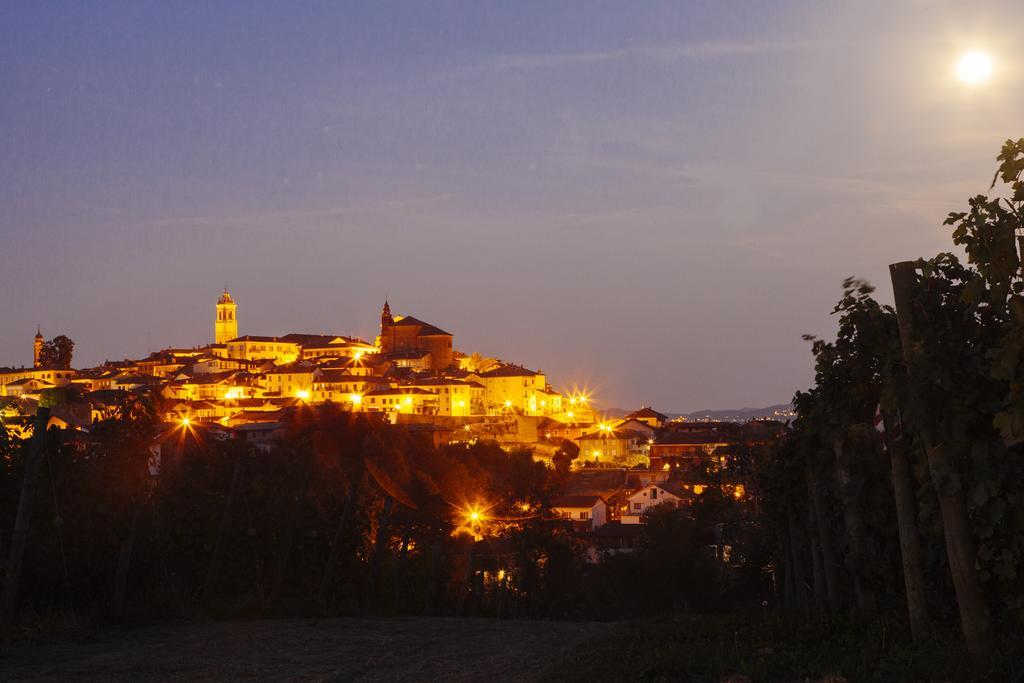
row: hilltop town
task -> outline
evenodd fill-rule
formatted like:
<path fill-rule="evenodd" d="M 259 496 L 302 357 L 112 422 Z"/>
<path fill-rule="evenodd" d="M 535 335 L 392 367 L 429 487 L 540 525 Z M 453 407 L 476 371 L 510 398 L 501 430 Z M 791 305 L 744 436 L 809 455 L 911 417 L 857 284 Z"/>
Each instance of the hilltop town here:
<path fill-rule="evenodd" d="M 238 305 L 226 289 L 215 303 L 213 342 L 192 348 L 167 348 L 140 359 L 109 361 L 95 368 L 72 369 L 69 358 L 63 362 L 45 357 L 42 331 L 35 334 L 32 367 L 0 368 L 0 396 L 20 400 L 5 402 L 5 424 L 16 431 L 18 414 L 30 416 L 38 402 L 59 392 L 64 398 L 58 403 L 76 405 L 76 409 L 55 411 L 54 424 L 82 428 L 117 411 L 133 395 L 155 398 L 164 420 L 215 424 L 231 428 L 259 424 L 270 430 L 289 411 L 301 405 L 333 403 L 353 412 L 378 413 L 391 424 L 417 425 L 438 432 L 437 439 L 447 441 L 446 430 L 460 437 L 484 435 L 511 443 L 541 445 L 552 438 L 577 438 L 587 434 L 611 443 L 599 449 L 588 443 L 586 453 L 595 462 L 620 460 L 628 454 L 647 456 L 646 439 L 622 445 L 595 416 L 590 395 L 583 390 L 567 394 L 555 391 L 542 371 L 455 350 L 453 334 L 413 316 L 393 315 L 386 301 L 381 312 L 379 336 L 372 342 L 345 335 L 291 333 L 277 337 L 239 333 Z M 650 409 L 637 415 L 654 415 Z"/>
<path fill-rule="evenodd" d="M 651 503 L 668 501 L 681 505 L 701 487 L 679 475 L 714 459 L 723 463 L 732 445 L 750 439 L 750 426 L 674 419 L 646 406 L 615 419 L 602 419 L 586 389 L 565 392 L 555 391 L 544 372 L 523 365 L 456 350 L 453 334 L 413 316 L 394 314 L 386 301 L 380 314 L 380 334 L 372 342 L 351 336 L 295 333 L 280 336 L 240 335 L 238 304 L 226 289 L 215 302 L 212 343 L 192 348 L 167 348 L 140 359 L 107 362 L 94 368 L 72 369 L 69 348 L 62 359 L 38 331 L 33 342 L 33 366 L 0 369 L 0 417 L 11 436 L 29 438 L 37 405 L 51 405 L 50 424 L 85 439 L 93 423 L 117 416 L 140 399 L 153 403 L 168 432 L 183 425 L 223 438 L 237 438 L 265 452 L 282 439 L 289 415 L 308 406 L 330 404 L 422 436 L 434 446 L 490 440 L 506 449 L 527 448 L 535 458 L 552 464 L 560 458 L 582 474 L 569 485 L 557 507 L 566 515 L 595 527 L 610 519 L 637 522 Z M 660 494 L 646 489 L 649 484 L 661 484 Z"/>

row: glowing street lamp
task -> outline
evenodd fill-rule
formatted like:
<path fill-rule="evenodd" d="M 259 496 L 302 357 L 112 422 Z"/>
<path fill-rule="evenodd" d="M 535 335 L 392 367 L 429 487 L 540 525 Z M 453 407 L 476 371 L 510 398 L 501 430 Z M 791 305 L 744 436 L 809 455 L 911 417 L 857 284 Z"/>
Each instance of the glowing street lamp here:
<path fill-rule="evenodd" d="M 357 393 L 352 393 L 349 397 L 350 403 L 355 407 L 360 406 L 362 402 L 362 396 Z"/>
<path fill-rule="evenodd" d="M 310 392 L 307 390 L 298 390 L 295 394 L 296 398 L 302 401 L 308 401 L 310 397 Z"/>

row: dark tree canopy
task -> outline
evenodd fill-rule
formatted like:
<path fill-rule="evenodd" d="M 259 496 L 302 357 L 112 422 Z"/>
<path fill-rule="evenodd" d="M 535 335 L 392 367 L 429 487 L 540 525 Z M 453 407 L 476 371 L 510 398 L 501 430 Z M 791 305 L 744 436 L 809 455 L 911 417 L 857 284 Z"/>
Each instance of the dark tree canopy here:
<path fill-rule="evenodd" d="M 40 353 L 39 361 L 40 367 L 51 367 L 63 369 L 70 369 L 75 345 L 74 341 L 65 335 L 58 335 L 52 339 L 43 343 Z"/>

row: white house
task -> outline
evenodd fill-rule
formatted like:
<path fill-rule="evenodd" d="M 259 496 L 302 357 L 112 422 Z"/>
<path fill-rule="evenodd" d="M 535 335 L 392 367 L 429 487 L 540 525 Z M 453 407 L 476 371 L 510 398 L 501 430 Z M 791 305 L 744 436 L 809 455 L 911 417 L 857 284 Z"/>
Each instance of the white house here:
<path fill-rule="evenodd" d="M 621 520 L 623 524 L 639 524 L 643 515 L 649 510 L 660 505 L 670 505 L 674 507 L 689 505 L 692 501 L 694 494 L 675 481 L 664 481 L 649 484 L 627 497 L 627 511 L 623 513 Z"/>
<path fill-rule="evenodd" d="M 581 526 L 586 526 L 591 529 L 599 528 L 606 523 L 608 513 L 606 501 L 600 495 L 569 495 L 556 499 L 551 507 L 557 516 L 568 519 Z"/>

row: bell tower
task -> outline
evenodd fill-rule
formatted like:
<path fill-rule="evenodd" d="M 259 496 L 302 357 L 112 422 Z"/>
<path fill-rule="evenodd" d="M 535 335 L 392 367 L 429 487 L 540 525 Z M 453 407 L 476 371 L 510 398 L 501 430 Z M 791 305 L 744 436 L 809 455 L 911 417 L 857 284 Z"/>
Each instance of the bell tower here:
<path fill-rule="evenodd" d="M 215 344 L 224 344 L 231 339 L 235 339 L 238 335 L 238 327 L 236 311 L 237 306 L 226 288 L 216 303 L 215 334 Z"/>
<path fill-rule="evenodd" d="M 381 329 L 376 344 L 382 353 L 389 353 L 392 349 L 392 336 L 390 332 L 390 328 L 394 323 L 394 319 L 392 315 L 389 303 L 386 298 L 381 314 Z"/>
<path fill-rule="evenodd" d="M 37 334 L 35 335 L 33 347 L 33 356 L 34 358 L 33 363 L 35 368 L 41 367 L 41 361 L 42 351 L 44 344 L 44 338 L 41 332 L 41 328 L 37 327 Z"/>

